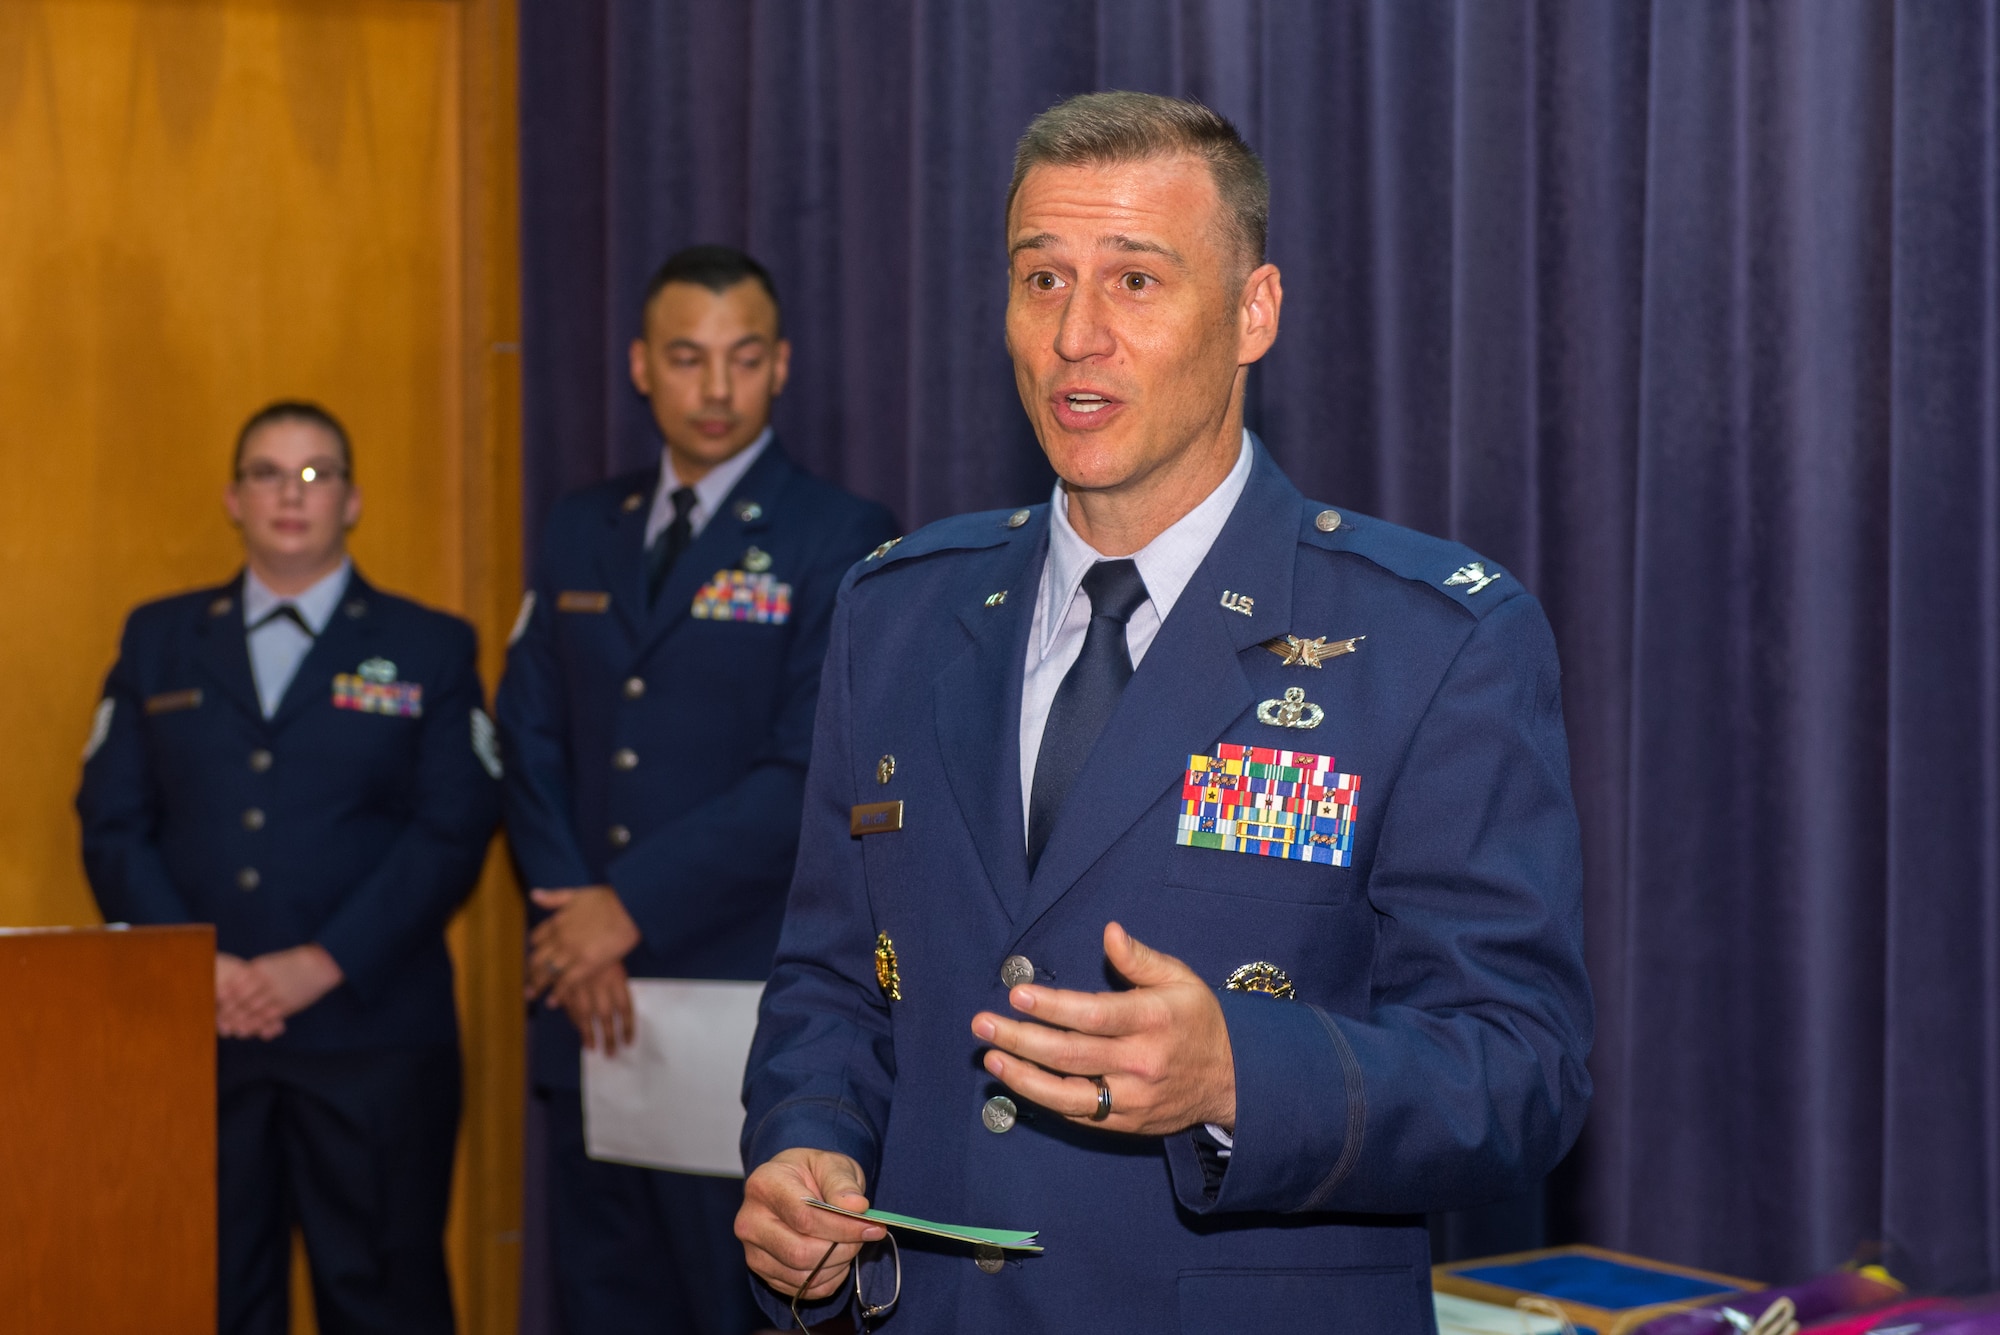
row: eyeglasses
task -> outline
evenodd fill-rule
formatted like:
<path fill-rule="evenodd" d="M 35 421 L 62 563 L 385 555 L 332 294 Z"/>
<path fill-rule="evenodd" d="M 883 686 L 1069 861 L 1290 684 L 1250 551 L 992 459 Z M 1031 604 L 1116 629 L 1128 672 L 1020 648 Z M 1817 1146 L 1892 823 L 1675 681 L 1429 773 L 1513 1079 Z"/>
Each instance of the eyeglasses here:
<path fill-rule="evenodd" d="M 865 1333 L 869 1323 L 888 1314 L 899 1300 L 901 1282 L 900 1253 L 892 1233 L 885 1236 L 894 1262 L 894 1287 L 886 1303 L 870 1304 L 863 1295 L 859 1253 L 849 1269 L 860 1314 L 860 1329 Z M 819 1274 L 840 1244 L 836 1242 L 829 1246 L 792 1299 L 790 1309 L 797 1328 L 806 1335 L 812 1335 L 811 1328 L 799 1312 L 800 1297 L 812 1287 Z"/>
<path fill-rule="evenodd" d="M 236 474 L 237 480 L 259 490 L 278 491 L 294 479 L 310 490 L 324 488 L 347 479 L 347 469 L 336 465 L 313 464 L 294 469 L 282 467 L 267 461 L 257 461 L 239 469 Z"/>

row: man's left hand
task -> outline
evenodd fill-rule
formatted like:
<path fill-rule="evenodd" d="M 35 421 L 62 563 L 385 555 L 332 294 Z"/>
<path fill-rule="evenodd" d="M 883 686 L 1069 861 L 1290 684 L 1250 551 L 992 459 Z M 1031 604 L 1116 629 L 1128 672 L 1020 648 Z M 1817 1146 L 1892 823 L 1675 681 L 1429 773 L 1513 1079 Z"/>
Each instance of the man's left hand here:
<path fill-rule="evenodd" d="M 344 973 L 338 964 L 324 948 L 316 944 L 308 944 L 256 957 L 249 962 L 276 996 L 283 1015 L 292 1016 L 314 1004 L 343 981 Z"/>
<path fill-rule="evenodd" d="M 1008 994 L 1011 1007 L 1034 1018 L 1024 1022 L 984 1011 L 973 1017 L 973 1033 L 994 1047 L 984 1057 L 985 1068 L 1018 1094 L 1075 1122 L 1138 1135 L 1165 1136 L 1205 1123 L 1233 1129 L 1236 1113 L 1233 1056 L 1222 1008 L 1211 988 L 1182 961 L 1141 944 L 1114 921 L 1103 932 L 1106 960 L 1134 987 L 1128 991 L 1088 993 L 1021 984 Z M 1092 1121 L 1100 1101 L 1095 1075 L 1111 1091 L 1112 1111 L 1104 1121 Z"/>
<path fill-rule="evenodd" d="M 641 940 L 639 930 L 610 885 L 531 891 L 531 901 L 552 914 L 531 932 L 526 995 L 530 1000 L 547 992 L 550 1005 L 565 1006 L 570 1000 L 570 981 L 586 978 L 605 964 L 622 960 Z"/>

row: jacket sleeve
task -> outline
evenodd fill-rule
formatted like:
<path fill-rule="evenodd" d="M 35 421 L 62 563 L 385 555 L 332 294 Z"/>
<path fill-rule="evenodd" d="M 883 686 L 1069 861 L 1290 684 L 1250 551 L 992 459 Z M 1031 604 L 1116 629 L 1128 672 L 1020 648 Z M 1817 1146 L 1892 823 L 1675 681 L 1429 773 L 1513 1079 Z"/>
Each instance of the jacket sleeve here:
<path fill-rule="evenodd" d="M 849 837 L 849 810 L 854 803 L 849 610 L 843 595 L 833 611 L 801 824 L 800 847 L 773 972 L 765 987 L 744 1084 L 745 1119 L 740 1148 L 746 1173 L 788 1148 L 815 1148 L 845 1154 L 857 1163 L 866 1184 L 877 1179 L 895 1072 L 888 1004 L 872 975 L 875 927 L 867 896 L 860 841 Z M 789 1301 L 760 1280 L 753 1280 L 754 1297 L 777 1326 L 790 1322 Z M 803 1313 L 815 1325 L 849 1306 L 849 1289 Z"/>
<path fill-rule="evenodd" d="M 1574 1142 L 1590 1100 L 1591 1000 L 1581 954 L 1581 859 L 1552 635 L 1535 599 L 1519 595 L 1485 616 L 1458 652 L 1420 723 L 1386 809 L 1366 889 L 1378 923 L 1370 1012 L 1358 1017 L 1250 994 L 1221 994 L 1235 1063 L 1238 1114 L 1232 1155 L 1211 1195 L 1191 1134 L 1168 1138 L 1177 1197 L 1193 1212 L 1342 1210 L 1399 1213 L 1458 1208 L 1528 1189 L 1553 1166 Z"/>
<path fill-rule="evenodd" d="M 765 989 L 745 1081 L 746 1122 L 741 1145 L 746 1171 L 790 1147 L 820 1148 L 850 1155 L 872 1182 L 878 1167 L 881 1136 L 887 1123 L 894 1064 L 887 1004 L 872 974 L 874 932 L 859 842 L 849 836 L 849 811 L 856 799 L 852 778 L 847 604 L 844 598 L 835 610 L 802 823 L 801 846 L 774 969 Z"/>
<path fill-rule="evenodd" d="M 798 847 L 798 826 L 836 595 L 847 569 L 895 531 L 887 512 L 869 505 L 831 535 L 793 595 L 793 634 L 784 667 L 783 700 L 766 746 L 737 781 L 639 839 L 609 866 L 609 880 L 654 953 L 672 955 L 683 942 L 724 934 L 772 909 L 790 879 Z"/>
<path fill-rule="evenodd" d="M 75 804 L 81 823 L 84 867 L 95 899 L 106 921 L 150 925 L 184 923 L 195 920 L 186 902 L 173 884 L 156 844 L 160 804 L 142 723 L 144 694 L 137 677 L 135 631 L 128 619 L 117 660 L 106 681 Z"/>
<path fill-rule="evenodd" d="M 451 916 L 474 888 L 500 814 L 499 784 L 480 757 L 475 740 L 483 724 L 483 694 L 476 669 L 475 639 L 469 627 L 452 621 L 454 640 L 446 671 L 433 692 L 427 688 L 414 777 L 415 809 L 385 858 L 353 891 L 321 931 L 317 940 L 338 962 L 349 985 L 365 999 L 374 994 L 413 947 L 442 933 Z"/>
<path fill-rule="evenodd" d="M 560 509 L 547 528 L 535 578 L 525 601 L 522 621 L 508 650 L 505 671 L 496 698 L 496 713 L 505 756 L 504 807 L 509 846 L 520 869 L 523 887 L 577 887 L 594 880 L 572 828 L 573 795 L 569 778 L 567 700 L 557 655 L 553 580 L 549 568 L 550 556 L 564 540 Z"/>

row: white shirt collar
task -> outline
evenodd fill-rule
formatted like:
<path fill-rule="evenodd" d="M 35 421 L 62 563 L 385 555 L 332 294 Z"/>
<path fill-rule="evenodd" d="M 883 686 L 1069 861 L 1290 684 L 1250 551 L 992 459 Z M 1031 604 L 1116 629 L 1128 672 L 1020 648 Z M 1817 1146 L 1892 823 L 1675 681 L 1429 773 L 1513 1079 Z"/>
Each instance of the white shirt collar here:
<path fill-rule="evenodd" d="M 695 506 L 690 515 L 691 532 L 698 534 L 773 439 L 773 429 L 768 425 L 753 441 L 734 456 L 713 468 L 692 486 L 696 496 Z M 644 545 L 649 546 L 673 521 L 672 493 L 682 485 L 675 475 L 669 450 L 663 445 L 659 479 L 644 535 Z"/>
<path fill-rule="evenodd" d="M 1205 499 L 1132 556 L 1162 623 L 1224 526 L 1247 483 L 1254 456 L 1246 428 L 1237 459 L 1229 474 Z M 1049 549 L 1040 604 L 1040 657 L 1048 657 L 1086 572 L 1098 561 L 1109 559 L 1081 539 L 1069 522 L 1064 487 L 1059 480 L 1053 491 Z"/>
<path fill-rule="evenodd" d="M 245 626 L 253 627 L 274 608 L 283 603 L 291 603 L 316 635 L 323 632 L 345 591 L 352 568 L 351 558 L 343 557 L 340 565 L 299 594 L 287 596 L 277 594 L 261 581 L 254 571 L 246 568 L 243 595 Z"/>

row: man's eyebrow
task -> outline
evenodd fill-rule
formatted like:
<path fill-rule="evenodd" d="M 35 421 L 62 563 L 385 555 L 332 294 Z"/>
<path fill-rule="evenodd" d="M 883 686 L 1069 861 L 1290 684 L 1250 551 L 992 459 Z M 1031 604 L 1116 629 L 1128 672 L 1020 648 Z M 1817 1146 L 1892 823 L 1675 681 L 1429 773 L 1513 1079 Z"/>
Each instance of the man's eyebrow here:
<path fill-rule="evenodd" d="M 733 351 L 752 344 L 768 346 L 774 341 L 771 337 L 761 333 L 751 333 L 743 336 L 729 346 L 728 350 Z M 667 346 L 671 350 L 689 350 L 699 352 L 706 352 L 709 346 L 689 337 L 680 337 L 669 341 Z"/>
<path fill-rule="evenodd" d="M 1121 234 L 1113 234 L 1100 238 L 1098 246 L 1131 253 L 1158 254 L 1182 270 L 1187 268 L 1186 261 L 1178 252 L 1162 244 Z"/>
<path fill-rule="evenodd" d="M 1183 271 L 1188 269 L 1186 261 L 1178 252 L 1163 244 L 1123 234 L 1109 234 L 1099 238 L 1097 245 L 1102 249 L 1111 249 L 1126 253 L 1159 255 Z M 1048 249 L 1060 244 L 1060 239 L 1054 233 L 1043 232 L 1023 238 L 1012 245 L 1009 252 L 1010 259 L 1023 251 Z"/>

